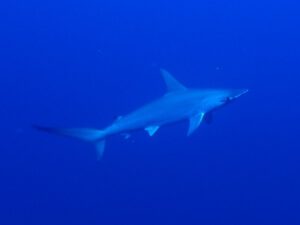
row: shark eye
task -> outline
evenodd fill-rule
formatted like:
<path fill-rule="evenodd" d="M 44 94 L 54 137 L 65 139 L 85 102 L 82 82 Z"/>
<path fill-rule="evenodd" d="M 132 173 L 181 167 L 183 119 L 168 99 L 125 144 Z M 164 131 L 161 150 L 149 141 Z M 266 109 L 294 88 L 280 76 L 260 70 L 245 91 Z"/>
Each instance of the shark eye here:
<path fill-rule="evenodd" d="M 231 100 L 231 98 L 229 97 L 227 97 L 225 98 L 221 101 L 225 104 L 230 102 Z"/>

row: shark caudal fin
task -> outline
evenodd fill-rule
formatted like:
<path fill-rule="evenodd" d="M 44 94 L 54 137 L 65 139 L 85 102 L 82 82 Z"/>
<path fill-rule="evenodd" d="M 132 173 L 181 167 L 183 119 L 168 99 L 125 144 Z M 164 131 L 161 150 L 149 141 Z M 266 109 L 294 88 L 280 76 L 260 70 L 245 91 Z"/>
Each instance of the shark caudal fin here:
<path fill-rule="evenodd" d="M 71 137 L 80 140 L 89 142 L 95 144 L 97 153 L 97 159 L 101 159 L 103 155 L 105 147 L 105 142 L 104 138 L 106 137 L 105 131 L 95 129 L 85 128 L 71 128 L 67 129 L 61 128 L 45 127 L 41 126 L 33 125 L 34 128 L 40 131 L 64 136 L 69 137 Z"/>

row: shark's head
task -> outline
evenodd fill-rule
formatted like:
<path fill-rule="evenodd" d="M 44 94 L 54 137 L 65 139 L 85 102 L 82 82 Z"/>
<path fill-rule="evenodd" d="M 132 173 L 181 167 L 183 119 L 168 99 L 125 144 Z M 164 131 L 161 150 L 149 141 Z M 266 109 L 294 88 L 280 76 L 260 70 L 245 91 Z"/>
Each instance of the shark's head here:
<path fill-rule="evenodd" d="M 225 100 L 226 102 L 224 103 L 227 103 L 231 102 L 236 99 L 248 92 L 248 89 L 234 89 L 232 90 L 227 90 L 227 93 L 225 95 L 226 100 Z"/>
<path fill-rule="evenodd" d="M 235 89 L 227 90 L 229 89 L 225 90 L 212 90 L 207 92 L 204 99 L 202 101 L 202 105 L 204 102 L 205 107 L 205 111 L 210 111 L 228 104 L 232 102 L 244 94 L 248 92 L 248 89 Z"/>

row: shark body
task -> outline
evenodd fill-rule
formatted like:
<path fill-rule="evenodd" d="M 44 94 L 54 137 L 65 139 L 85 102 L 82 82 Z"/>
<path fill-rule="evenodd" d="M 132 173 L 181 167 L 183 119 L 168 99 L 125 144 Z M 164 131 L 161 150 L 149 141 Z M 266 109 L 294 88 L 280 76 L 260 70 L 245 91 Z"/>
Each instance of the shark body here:
<path fill-rule="evenodd" d="M 76 128 L 64 129 L 48 127 L 34 126 L 39 130 L 62 135 L 72 137 L 86 141 L 95 143 L 97 151 L 98 158 L 101 158 L 103 154 L 105 146 L 105 139 L 110 136 L 118 134 L 127 134 L 135 130 L 139 130 L 144 129 L 152 137 L 160 127 L 164 125 L 178 122 L 184 120 L 188 120 L 189 124 L 188 135 L 191 135 L 199 126 L 203 121 L 210 122 L 212 117 L 212 112 L 221 107 L 226 105 L 247 92 L 247 89 L 240 89 L 236 90 L 230 89 L 188 89 L 174 78 L 171 74 L 164 70 L 161 70 L 161 72 L 167 87 L 167 93 L 159 99 L 149 103 L 127 115 L 118 118 L 109 126 L 102 130 L 87 128 Z"/>

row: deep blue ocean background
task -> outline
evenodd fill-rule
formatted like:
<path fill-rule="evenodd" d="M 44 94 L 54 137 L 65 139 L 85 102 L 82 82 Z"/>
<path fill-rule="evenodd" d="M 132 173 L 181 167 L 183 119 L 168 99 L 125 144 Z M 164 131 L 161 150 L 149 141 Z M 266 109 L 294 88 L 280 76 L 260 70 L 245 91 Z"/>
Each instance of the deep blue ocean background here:
<path fill-rule="evenodd" d="M 300 128 L 300 65 L 300 2 L 290 0 L 284 1 L 274 0 L 185 1 L 89 0 L 61 0 L 30 1 L 12 0 L 1 2 L 0 13 L 0 116 L 1 120 L 0 169 L 0 225 L 7 225 L 74 225 L 134 225 L 201 224 L 205 225 L 300 224 L 300 152 L 299 136 Z M 187 126 L 185 122 L 161 128 L 151 139 L 145 132 L 137 132 L 127 141 L 120 137 L 109 138 L 103 160 L 98 162 L 92 145 L 35 131 L 30 126 L 36 124 L 64 127 L 105 127 L 116 118 L 164 94 L 166 89 L 159 73 L 159 68 L 166 68 L 179 80 L 188 87 L 235 88 L 249 88 L 250 92 L 234 103 L 216 112 L 212 125 L 202 125 L 193 136 L 186 138 Z"/>

